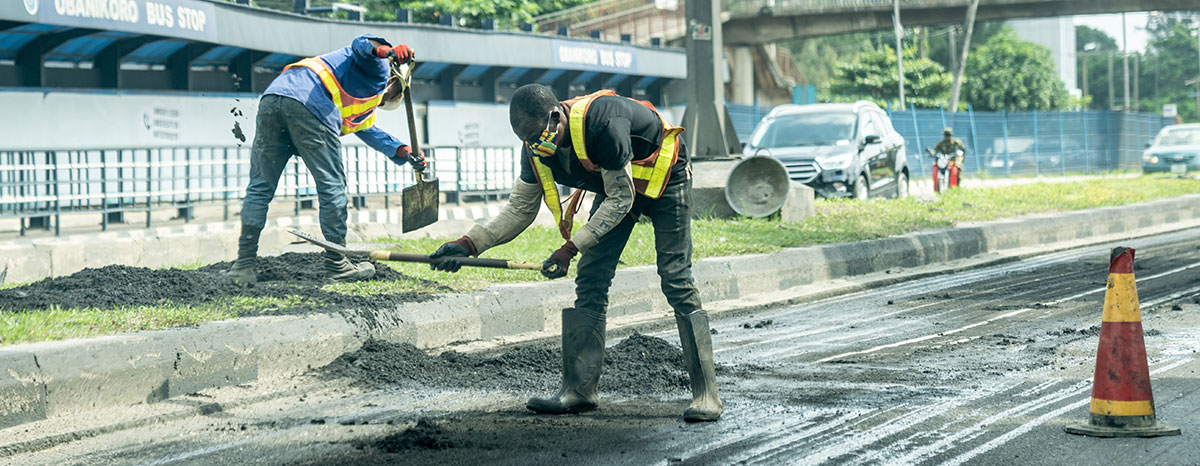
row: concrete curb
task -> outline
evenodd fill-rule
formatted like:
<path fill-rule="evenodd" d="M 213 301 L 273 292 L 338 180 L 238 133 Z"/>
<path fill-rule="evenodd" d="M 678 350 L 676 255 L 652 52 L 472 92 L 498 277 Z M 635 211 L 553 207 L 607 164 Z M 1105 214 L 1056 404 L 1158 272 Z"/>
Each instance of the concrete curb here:
<path fill-rule="evenodd" d="M 349 309 L 345 314 L 248 318 L 209 323 L 202 326 L 89 339 L 16 345 L 0 350 L 0 416 L 0 429 L 44 419 L 110 407 L 155 402 L 201 390 L 295 375 L 324 365 L 373 336 L 429 349 L 455 343 L 542 332 L 559 327 L 560 309 L 573 303 L 573 282 L 559 281 L 494 286 L 472 293 L 442 296 L 431 302 L 401 304 L 391 313 L 366 316 Z M 773 254 L 707 259 L 694 263 L 694 274 L 705 303 L 741 299 L 838 278 L 938 263 L 1008 250 L 1051 245 L 1114 234 L 1136 235 L 1167 226 L 1182 228 L 1200 224 L 1200 194 L 1138 204 L 974 224 L 862 242 L 789 249 Z M 653 265 L 618 270 L 611 289 L 609 315 L 614 321 L 669 315 L 670 310 L 656 285 L 658 278 Z"/>

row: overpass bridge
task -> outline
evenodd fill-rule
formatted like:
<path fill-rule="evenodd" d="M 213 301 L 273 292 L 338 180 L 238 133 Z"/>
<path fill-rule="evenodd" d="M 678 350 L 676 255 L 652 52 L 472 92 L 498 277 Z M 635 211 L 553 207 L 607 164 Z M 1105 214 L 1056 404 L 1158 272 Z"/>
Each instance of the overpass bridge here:
<path fill-rule="evenodd" d="M 726 17 L 722 19 L 725 45 L 744 45 L 775 42 L 785 39 L 878 30 L 892 27 L 893 0 L 732 0 L 726 2 Z M 982 21 L 1144 11 L 1200 10 L 1200 4 L 1194 0 L 980 0 L 976 20 Z M 956 24 L 964 21 L 970 0 L 900 0 L 902 25 L 927 25 Z"/>
<path fill-rule="evenodd" d="M 728 0 L 723 2 L 722 15 L 724 45 L 731 46 L 772 43 L 787 39 L 879 30 L 892 28 L 893 0 Z M 686 0 L 602 0 L 536 18 L 540 30 L 564 30 L 568 35 L 582 37 L 611 37 L 628 36 L 633 43 L 672 42 L 681 39 L 686 30 L 683 12 Z M 1195 0 L 980 0 L 976 21 L 1144 11 L 1197 10 L 1200 6 Z M 962 24 L 970 0 L 900 0 L 902 23 L 906 25 Z"/>

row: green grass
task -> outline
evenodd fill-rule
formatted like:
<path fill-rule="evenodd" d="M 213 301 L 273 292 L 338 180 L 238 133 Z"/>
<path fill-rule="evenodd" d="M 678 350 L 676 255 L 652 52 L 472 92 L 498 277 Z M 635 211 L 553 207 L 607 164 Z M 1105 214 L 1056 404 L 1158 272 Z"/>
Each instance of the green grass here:
<path fill-rule="evenodd" d="M 81 309 L 51 309 L 0 314 L 0 346 L 43 341 L 90 337 L 120 333 L 160 329 L 199 324 L 219 320 L 258 314 L 266 311 L 289 308 L 301 304 L 301 298 L 293 296 L 285 299 L 273 298 L 251 298 L 241 296 L 202 305 L 190 306 L 168 304 L 152 306 L 121 307 L 110 309 L 85 308 Z"/>
<path fill-rule="evenodd" d="M 701 219 L 693 222 L 694 258 L 702 258 L 773 252 L 785 248 L 874 239 L 934 228 L 945 228 L 964 222 L 992 220 L 1045 212 L 1077 210 L 1134 203 L 1200 192 L 1200 180 L 1147 176 L 1132 178 L 1114 178 L 1052 184 L 1033 184 L 953 191 L 931 201 L 914 198 L 862 202 L 842 200 L 817 200 L 816 215 L 797 223 L 782 223 L 773 220 L 731 219 Z M 0 345 L 91 336 L 174 327 L 250 315 L 300 304 L 299 296 L 285 299 L 237 297 L 216 302 L 190 306 L 170 304 L 110 309 L 56 309 L 0 314 Z M 326 284 L 322 289 L 352 295 L 411 292 L 465 292 L 496 284 L 546 280 L 536 271 L 465 268 L 454 274 L 433 271 L 426 264 L 394 263 L 390 266 L 411 277 L 432 281 L 431 285 L 412 280 Z M 488 251 L 483 256 L 540 263 L 564 242 L 555 229 L 540 226 L 531 228 L 511 242 Z M 649 223 L 638 223 L 621 259 L 623 266 L 650 265 L 655 261 L 653 230 Z M 406 240 L 384 239 L 378 242 L 379 247 L 404 252 L 430 253 L 450 238 Z M 20 284 L 10 283 L 2 286 L 7 289 Z"/>
<path fill-rule="evenodd" d="M 1200 192 L 1200 180 L 1144 176 L 1132 178 L 1114 178 L 1050 184 L 1033 184 L 952 191 L 930 202 L 913 197 L 898 200 L 880 199 L 866 202 L 817 199 L 816 215 L 798 223 L 782 223 L 773 220 L 751 219 L 700 219 L 693 222 L 694 259 L 772 252 L 785 248 L 874 239 L 929 229 L 950 227 L 958 223 L 1016 217 L 1036 213 L 1077 210 L 1134 203 Z M 394 268 L 408 275 L 433 281 L 457 291 L 469 291 L 493 284 L 543 280 L 537 272 L 466 268 L 455 274 L 432 271 L 424 264 L 388 263 Z M 484 257 L 540 262 L 563 243 L 556 229 L 536 225 L 511 242 L 485 252 Z M 654 264 L 653 227 L 644 222 L 637 225 L 621 260 L 627 266 Z M 381 246 L 395 251 L 429 253 L 449 238 L 408 240 L 381 239 Z M 387 283 L 372 284 L 378 292 L 393 291 Z M 398 284 L 405 288 L 413 284 Z"/>

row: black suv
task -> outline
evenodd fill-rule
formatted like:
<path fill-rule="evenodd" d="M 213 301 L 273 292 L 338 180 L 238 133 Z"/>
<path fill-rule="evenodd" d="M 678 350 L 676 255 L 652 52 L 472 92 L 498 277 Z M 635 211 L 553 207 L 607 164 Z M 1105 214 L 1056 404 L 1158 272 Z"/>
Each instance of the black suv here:
<path fill-rule="evenodd" d="M 807 184 L 823 197 L 853 197 L 861 200 L 870 197 L 906 197 L 908 193 L 909 168 L 907 164 L 904 138 L 895 131 L 886 113 L 872 102 L 860 101 L 855 103 L 836 104 L 784 105 L 774 108 L 756 127 L 744 149 L 744 155 L 770 155 L 784 164 L 791 179 Z"/>

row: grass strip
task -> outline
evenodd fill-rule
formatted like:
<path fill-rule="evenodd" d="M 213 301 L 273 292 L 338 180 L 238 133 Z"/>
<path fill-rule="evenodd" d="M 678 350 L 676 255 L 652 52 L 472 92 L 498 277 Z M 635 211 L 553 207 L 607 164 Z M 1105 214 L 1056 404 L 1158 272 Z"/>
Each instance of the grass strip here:
<path fill-rule="evenodd" d="M 799 222 L 787 223 L 764 219 L 699 219 L 692 222 L 694 259 L 774 252 L 785 248 L 876 239 L 924 230 L 950 227 L 959 223 L 1011 218 L 1038 213 L 1070 211 L 1124 205 L 1200 192 L 1200 180 L 1161 176 L 1093 179 L 1062 183 L 1037 183 L 999 187 L 955 190 L 934 199 L 909 198 L 860 201 L 818 199 L 815 204 L 816 215 Z M 433 281 L 459 292 L 478 289 L 488 285 L 543 280 L 537 272 L 466 268 L 455 274 L 432 271 L 424 264 L 388 263 L 404 274 Z M 555 228 L 535 225 L 513 241 L 485 252 L 484 257 L 541 262 L 564 242 Z M 655 261 L 653 230 L 648 222 L 637 224 L 621 259 L 623 266 L 651 265 Z M 382 248 L 405 252 L 430 253 L 450 238 L 400 240 L 393 237 L 378 240 Z M 388 284 L 381 284 L 377 292 L 389 292 Z"/>
<path fill-rule="evenodd" d="M 289 297 L 285 299 L 237 296 L 210 303 L 188 306 L 169 303 L 152 306 L 121 307 L 110 309 L 85 308 L 81 309 L 52 309 L 7 313 L 0 313 L 0 346 L 45 341 L 89 337 L 201 324 L 213 321 L 251 315 L 271 310 L 288 308 L 300 304 L 301 297 Z"/>

